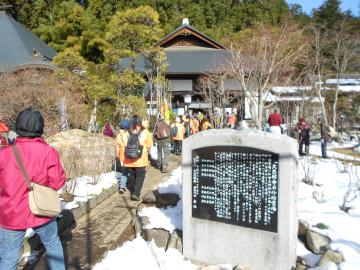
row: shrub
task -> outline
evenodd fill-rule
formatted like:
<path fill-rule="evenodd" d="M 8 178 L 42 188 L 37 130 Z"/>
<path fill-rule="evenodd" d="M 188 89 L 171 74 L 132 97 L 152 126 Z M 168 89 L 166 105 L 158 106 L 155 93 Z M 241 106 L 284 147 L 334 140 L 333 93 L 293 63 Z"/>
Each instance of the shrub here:
<path fill-rule="evenodd" d="M 0 75 L 0 90 L 1 94 L 0 107 L 0 119 L 5 122 L 12 128 L 14 124 L 18 113 L 25 108 L 30 106 L 33 107 L 41 112 L 45 121 L 45 127 L 44 132 L 46 136 L 59 132 L 61 128 L 61 107 L 60 105 L 61 99 L 65 97 L 67 121 L 70 128 L 81 128 L 85 127 L 90 118 L 89 108 L 85 103 L 85 92 L 77 78 L 69 72 L 59 70 L 54 72 L 50 71 L 30 69 L 32 70 L 24 70 L 14 73 L 5 73 Z"/>

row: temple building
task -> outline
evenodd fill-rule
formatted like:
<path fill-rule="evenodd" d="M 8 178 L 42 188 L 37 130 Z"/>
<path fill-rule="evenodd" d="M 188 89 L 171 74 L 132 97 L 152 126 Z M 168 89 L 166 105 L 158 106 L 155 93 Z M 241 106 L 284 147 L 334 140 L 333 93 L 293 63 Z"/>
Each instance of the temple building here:
<path fill-rule="evenodd" d="M 185 18 L 182 25 L 156 43 L 154 46 L 162 48 L 164 50 L 168 67 L 164 77 L 168 80 L 172 93 L 171 99 L 172 107 L 179 116 L 186 112 L 203 111 L 211 108 L 212 105 L 206 101 L 199 91 L 198 79 L 202 76 L 214 73 L 219 68 L 227 63 L 230 53 L 223 45 L 205 35 L 196 29 L 189 25 L 189 20 Z M 239 87 L 237 83 L 232 80 L 225 80 L 222 85 L 226 91 L 239 91 Z M 136 61 L 135 68 L 138 72 L 143 73 L 146 68 L 146 64 L 143 57 L 139 56 Z M 130 60 L 120 60 L 120 69 L 129 66 Z M 236 110 L 236 104 L 227 104 L 227 111 Z M 150 92 L 145 90 L 143 95 L 149 100 Z"/>
<path fill-rule="evenodd" d="M 14 72 L 25 69 L 31 68 L 52 70 L 55 68 L 51 63 L 52 59 L 56 56 L 57 52 L 46 44 L 13 18 L 7 11 L 7 7 L 0 7 L 0 73 L 7 72 Z"/>

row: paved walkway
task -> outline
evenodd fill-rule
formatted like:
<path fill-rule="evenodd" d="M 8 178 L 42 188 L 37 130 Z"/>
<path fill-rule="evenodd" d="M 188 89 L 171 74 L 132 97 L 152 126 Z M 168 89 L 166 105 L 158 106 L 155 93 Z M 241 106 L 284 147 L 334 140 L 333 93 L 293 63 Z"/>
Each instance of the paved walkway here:
<path fill-rule="evenodd" d="M 66 259 L 69 270 L 88 269 L 101 259 L 106 251 L 114 249 L 130 238 L 133 234 L 130 223 L 140 202 L 131 201 L 129 193 L 123 194 L 115 193 L 94 208 L 90 210 L 86 214 L 76 221 L 76 223 L 64 230 L 61 235 L 63 245 Z M 169 167 L 169 173 L 163 174 L 158 170 L 152 167 L 148 167 L 142 193 L 145 193 L 163 180 L 174 169 L 179 165 L 180 158 L 170 154 Z M 43 254 L 39 260 L 35 265 L 23 268 L 27 270 L 33 269 L 38 270 L 47 269 L 45 257 Z"/>

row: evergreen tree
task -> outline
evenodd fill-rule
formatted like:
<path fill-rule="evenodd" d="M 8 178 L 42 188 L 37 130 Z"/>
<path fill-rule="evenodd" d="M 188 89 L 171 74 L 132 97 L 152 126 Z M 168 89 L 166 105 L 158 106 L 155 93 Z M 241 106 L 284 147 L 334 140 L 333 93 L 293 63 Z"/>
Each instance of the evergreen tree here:
<path fill-rule="evenodd" d="M 108 26 L 108 30 L 106 34 L 106 40 L 111 45 L 108 51 L 108 60 L 113 64 L 121 58 L 129 57 L 134 61 L 140 52 L 149 48 L 164 35 L 160 26 L 159 17 L 158 13 L 155 10 L 148 6 L 141 6 L 135 9 L 131 9 L 121 12 L 116 13 L 112 18 Z"/>
<path fill-rule="evenodd" d="M 344 14 L 341 10 L 340 6 L 342 1 L 338 0 L 326 0 L 318 9 L 314 11 L 313 16 L 316 23 L 317 24 L 322 26 L 330 30 L 336 29 L 339 25 L 339 23 L 343 20 L 344 16 Z"/>

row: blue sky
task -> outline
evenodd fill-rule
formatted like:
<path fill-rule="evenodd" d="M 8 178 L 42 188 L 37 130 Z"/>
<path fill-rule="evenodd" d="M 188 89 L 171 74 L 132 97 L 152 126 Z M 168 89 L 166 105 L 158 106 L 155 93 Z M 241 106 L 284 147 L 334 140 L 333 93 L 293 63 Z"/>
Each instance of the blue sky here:
<path fill-rule="evenodd" d="M 317 8 L 325 1 L 323 0 L 286 0 L 288 4 L 292 4 L 296 3 L 301 5 L 303 9 L 303 11 L 309 14 L 310 14 L 313 8 Z M 359 6 L 360 0 L 342 0 L 341 3 L 342 1 L 341 7 L 343 11 L 350 9 L 351 10 L 353 15 L 358 16 L 359 16 Z"/>

